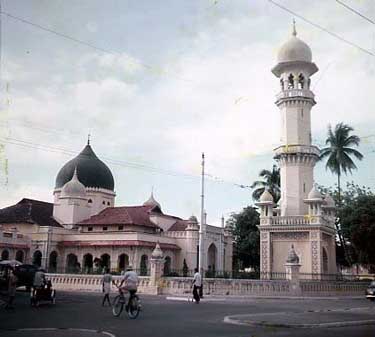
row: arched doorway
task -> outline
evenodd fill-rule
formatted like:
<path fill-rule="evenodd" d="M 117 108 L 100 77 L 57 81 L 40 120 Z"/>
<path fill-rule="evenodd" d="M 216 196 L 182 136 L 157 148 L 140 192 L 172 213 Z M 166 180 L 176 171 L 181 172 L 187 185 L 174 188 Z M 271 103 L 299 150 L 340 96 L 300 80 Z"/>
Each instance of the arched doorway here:
<path fill-rule="evenodd" d="M 325 248 L 323 248 L 322 253 L 323 257 L 322 255 L 323 265 L 323 273 L 326 274 L 328 273 L 328 257 L 327 252 Z"/>
<path fill-rule="evenodd" d="M 41 266 L 42 257 L 42 253 L 38 250 L 36 250 L 33 255 L 33 260 L 32 264 L 39 267 Z"/>
<path fill-rule="evenodd" d="M 171 257 L 167 256 L 168 257 L 165 257 L 164 263 L 164 267 L 163 271 L 165 277 L 166 276 L 170 275 L 171 271 Z"/>
<path fill-rule="evenodd" d="M 89 253 L 88 253 L 83 256 L 83 272 L 86 273 L 92 273 L 93 269 L 93 255 Z"/>
<path fill-rule="evenodd" d="M 214 243 L 212 243 L 209 247 L 207 257 L 208 257 L 207 261 L 208 265 L 208 272 L 213 275 L 209 275 L 208 277 L 216 275 L 215 274 L 216 268 L 217 250 L 217 249 Z"/>
<path fill-rule="evenodd" d="M 56 251 L 52 251 L 50 254 L 49 259 L 49 264 L 48 271 L 53 273 L 57 271 L 57 259 L 58 255 Z"/>
<path fill-rule="evenodd" d="M 15 259 L 18 261 L 23 263 L 24 261 L 24 252 L 22 250 L 18 250 L 16 253 Z"/>
<path fill-rule="evenodd" d="M 66 262 L 66 272 L 69 273 L 75 273 L 79 272 L 79 265 L 77 256 L 74 254 L 71 253 L 67 255 Z"/>
<path fill-rule="evenodd" d="M 101 255 L 101 265 L 102 269 L 109 268 L 110 270 L 110 255 L 108 254 L 105 254 Z"/>
<path fill-rule="evenodd" d="M 118 260 L 118 267 L 119 271 L 123 271 L 126 270 L 126 267 L 129 266 L 129 256 L 127 254 L 123 253 L 124 254 L 119 255 Z"/>
<path fill-rule="evenodd" d="M 9 251 L 6 249 L 4 249 L 1 254 L 1 260 L 8 260 L 9 258 Z"/>
<path fill-rule="evenodd" d="M 146 276 L 148 271 L 148 256 L 146 255 L 142 255 L 140 265 L 140 275 L 142 276 Z"/>

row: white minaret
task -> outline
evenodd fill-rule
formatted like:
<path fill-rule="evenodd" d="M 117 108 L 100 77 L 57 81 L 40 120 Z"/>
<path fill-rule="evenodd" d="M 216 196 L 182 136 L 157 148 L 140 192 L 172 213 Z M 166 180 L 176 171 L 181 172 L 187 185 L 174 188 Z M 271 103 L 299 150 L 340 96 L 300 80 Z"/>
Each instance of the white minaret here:
<path fill-rule="evenodd" d="M 272 70 L 273 74 L 279 78 L 281 90 L 277 97 L 276 104 L 279 108 L 281 113 L 281 146 L 275 149 L 275 158 L 280 166 L 281 184 L 281 215 L 283 216 L 307 214 L 307 206 L 304 202 L 313 186 L 313 170 L 319 155 L 319 149 L 311 144 L 311 108 L 316 104 L 313 93 L 310 88 L 310 77 L 318 71 L 317 66 L 312 61 L 312 53 L 308 45 L 297 37 L 295 23 L 293 23 L 293 30 L 291 38 L 280 48 L 278 55 L 278 63 Z"/>

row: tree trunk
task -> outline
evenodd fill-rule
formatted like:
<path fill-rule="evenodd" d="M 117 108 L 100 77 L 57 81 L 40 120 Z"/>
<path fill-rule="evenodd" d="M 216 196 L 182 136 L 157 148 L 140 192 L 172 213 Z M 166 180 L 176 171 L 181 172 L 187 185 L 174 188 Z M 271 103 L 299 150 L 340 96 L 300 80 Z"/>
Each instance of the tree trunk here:
<path fill-rule="evenodd" d="M 346 260 L 349 265 L 353 265 L 352 264 L 351 258 L 346 246 L 345 241 L 342 234 L 341 229 L 341 223 L 339 227 L 340 218 L 338 218 L 338 220 L 335 224 L 339 239 L 339 240 L 344 252 L 344 256 Z M 341 173 L 339 170 L 338 175 L 338 214 L 341 208 L 341 188 L 340 181 Z"/>

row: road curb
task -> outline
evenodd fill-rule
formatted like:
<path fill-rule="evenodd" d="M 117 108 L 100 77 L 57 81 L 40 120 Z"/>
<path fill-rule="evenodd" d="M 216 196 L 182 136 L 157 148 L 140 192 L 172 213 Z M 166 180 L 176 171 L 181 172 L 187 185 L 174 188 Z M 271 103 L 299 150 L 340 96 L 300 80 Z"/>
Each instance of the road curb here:
<path fill-rule="evenodd" d="M 237 325 L 256 326 L 260 327 L 289 328 L 326 328 L 341 327 L 356 326 L 371 325 L 375 325 L 375 320 L 350 321 L 344 322 L 317 323 L 303 324 L 292 324 L 278 323 L 274 323 L 263 321 L 258 321 L 244 320 L 233 318 L 237 316 L 226 316 L 223 321 L 225 323 Z"/>

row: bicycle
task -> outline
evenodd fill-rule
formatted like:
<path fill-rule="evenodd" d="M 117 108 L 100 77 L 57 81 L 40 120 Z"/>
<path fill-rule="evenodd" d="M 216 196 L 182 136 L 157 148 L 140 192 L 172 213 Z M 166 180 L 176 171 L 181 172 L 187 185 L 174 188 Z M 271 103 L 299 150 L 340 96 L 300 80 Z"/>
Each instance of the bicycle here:
<path fill-rule="evenodd" d="M 135 319 L 138 317 L 139 313 L 141 310 L 141 305 L 139 297 L 135 293 L 135 291 L 130 290 L 129 293 L 129 297 L 127 305 L 126 303 L 126 299 L 124 291 L 120 287 L 116 285 L 119 291 L 119 295 L 117 295 L 114 299 L 112 307 L 112 312 L 114 316 L 119 317 L 124 309 L 124 304 L 129 318 L 131 319 Z"/>

